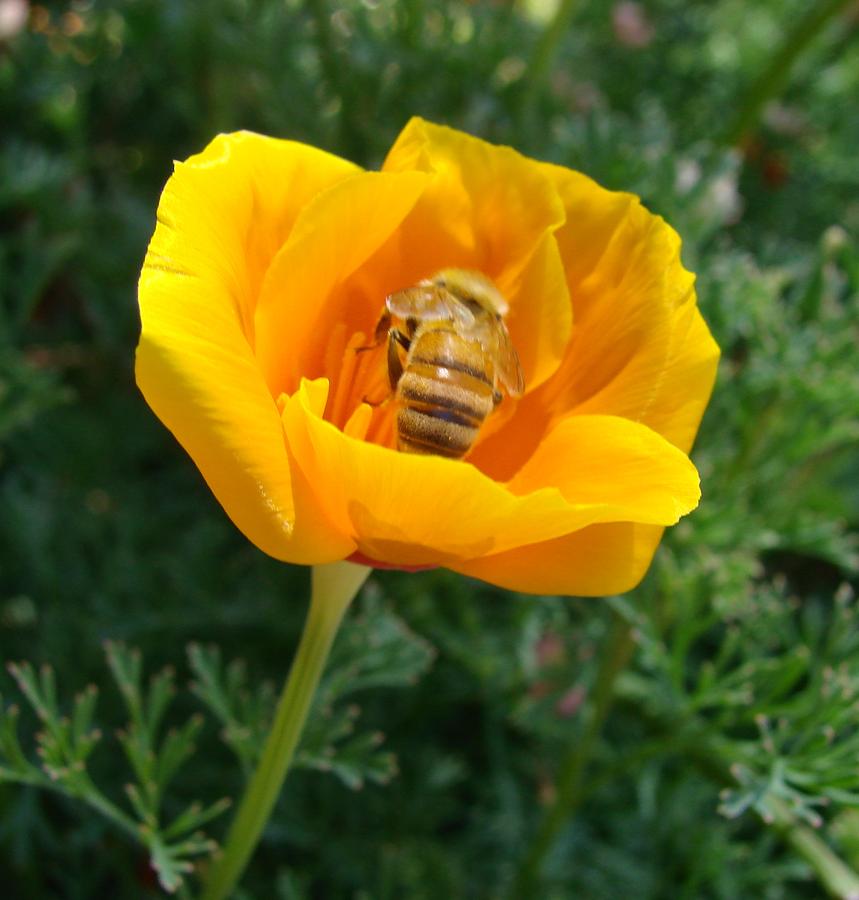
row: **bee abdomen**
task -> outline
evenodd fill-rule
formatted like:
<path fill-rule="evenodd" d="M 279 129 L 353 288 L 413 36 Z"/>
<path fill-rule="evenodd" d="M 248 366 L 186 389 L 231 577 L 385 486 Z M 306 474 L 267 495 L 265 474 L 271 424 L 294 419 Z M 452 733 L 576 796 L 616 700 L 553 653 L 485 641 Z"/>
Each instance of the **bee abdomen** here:
<path fill-rule="evenodd" d="M 491 383 L 486 373 L 482 369 L 472 366 L 468 362 L 442 352 L 436 352 L 433 356 L 429 357 L 415 355 L 411 360 L 414 365 L 430 367 L 436 369 L 447 369 L 454 378 L 458 375 L 487 385 Z"/>
<path fill-rule="evenodd" d="M 476 439 L 480 426 L 493 407 L 492 388 L 482 380 L 460 374 L 452 379 L 449 371 L 439 370 L 425 364 L 411 367 L 403 374 L 398 386 L 400 408 L 397 418 L 399 449 L 419 453 L 433 453 L 453 458 L 460 458 L 466 454 Z"/>
<path fill-rule="evenodd" d="M 455 459 L 461 458 L 468 452 L 477 436 L 478 428 L 452 421 L 445 417 L 443 411 L 426 412 L 404 407 L 399 410 L 397 417 L 398 449 L 407 452 L 439 455 Z"/>

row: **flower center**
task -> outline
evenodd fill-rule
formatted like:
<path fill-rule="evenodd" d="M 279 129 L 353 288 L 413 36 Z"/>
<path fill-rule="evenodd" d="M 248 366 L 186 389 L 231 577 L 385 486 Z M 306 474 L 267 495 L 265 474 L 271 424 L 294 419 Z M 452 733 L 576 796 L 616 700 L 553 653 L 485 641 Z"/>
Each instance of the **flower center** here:
<path fill-rule="evenodd" d="M 347 326 L 341 322 L 333 327 L 327 343 L 324 365 L 325 373 L 330 383 L 330 392 L 324 418 L 352 437 L 386 446 L 394 447 L 393 399 L 384 365 L 385 343 L 375 347 L 363 332 L 348 333 Z"/>
<path fill-rule="evenodd" d="M 524 391 L 524 382 L 518 358 L 503 321 L 509 306 L 493 282 L 479 271 L 445 269 L 387 297 L 376 326 L 374 338 L 368 345 L 362 332 L 353 333 L 347 338 L 349 328 L 342 322 L 331 332 L 325 355 L 325 369 L 332 387 L 325 417 L 348 435 L 403 451 L 461 459 L 474 447 L 484 423 L 506 394 L 516 397 Z"/>

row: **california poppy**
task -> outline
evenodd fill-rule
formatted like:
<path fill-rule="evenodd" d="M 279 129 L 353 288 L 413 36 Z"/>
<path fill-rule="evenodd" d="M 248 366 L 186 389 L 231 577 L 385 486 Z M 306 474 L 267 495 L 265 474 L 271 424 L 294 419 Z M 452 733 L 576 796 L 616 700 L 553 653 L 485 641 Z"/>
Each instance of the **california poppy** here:
<path fill-rule="evenodd" d="M 607 191 L 579 172 L 532 160 L 448 128 L 413 119 L 399 136 L 379 172 L 370 172 L 310 146 L 248 133 L 217 136 L 203 152 L 178 165 L 165 188 L 139 286 L 142 333 L 137 355 L 137 380 L 149 404 L 189 453 L 228 514 L 251 541 L 277 559 L 312 565 L 345 559 L 394 567 L 441 566 L 522 592 L 598 595 L 629 590 L 643 577 L 663 531 L 699 503 L 699 476 L 687 456 L 714 383 L 719 351 L 697 309 L 693 276 L 682 266 L 678 234 L 631 195 Z M 391 403 L 380 403 L 388 389 L 383 353 L 356 353 L 370 341 L 386 297 L 450 267 L 489 277 L 510 305 L 507 324 L 525 379 L 523 396 L 506 397 L 489 417 L 465 460 L 397 452 Z"/>

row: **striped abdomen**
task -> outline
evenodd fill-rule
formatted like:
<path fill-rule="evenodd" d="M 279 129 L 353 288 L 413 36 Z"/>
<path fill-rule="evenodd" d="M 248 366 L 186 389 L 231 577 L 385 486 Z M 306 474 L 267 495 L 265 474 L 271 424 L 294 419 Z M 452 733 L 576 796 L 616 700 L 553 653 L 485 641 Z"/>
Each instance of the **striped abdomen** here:
<path fill-rule="evenodd" d="M 418 329 L 412 340 L 404 371 L 397 384 L 397 399 L 399 407 L 397 415 L 398 449 L 402 451 L 439 455 L 458 459 L 468 452 L 476 439 L 480 427 L 495 405 L 494 375 L 492 362 L 477 342 L 467 340 L 458 335 L 449 323 L 439 323 L 432 326 L 425 325 Z"/>

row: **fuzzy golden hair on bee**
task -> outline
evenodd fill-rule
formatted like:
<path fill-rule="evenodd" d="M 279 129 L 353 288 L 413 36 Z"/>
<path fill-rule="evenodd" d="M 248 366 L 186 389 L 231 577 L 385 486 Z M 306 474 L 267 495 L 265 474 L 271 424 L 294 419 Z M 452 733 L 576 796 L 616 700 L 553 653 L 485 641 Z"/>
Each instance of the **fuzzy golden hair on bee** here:
<path fill-rule="evenodd" d="M 490 278 L 479 272 L 450 268 L 388 296 L 375 330 L 376 346 L 387 340 L 387 365 L 391 394 L 396 403 L 397 447 L 400 451 L 439 455 L 455 459 L 465 457 L 477 441 L 482 424 L 505 397 L 520 397 L 525 388 L 521 366 L 504 322 L 510 306 Z"/>

